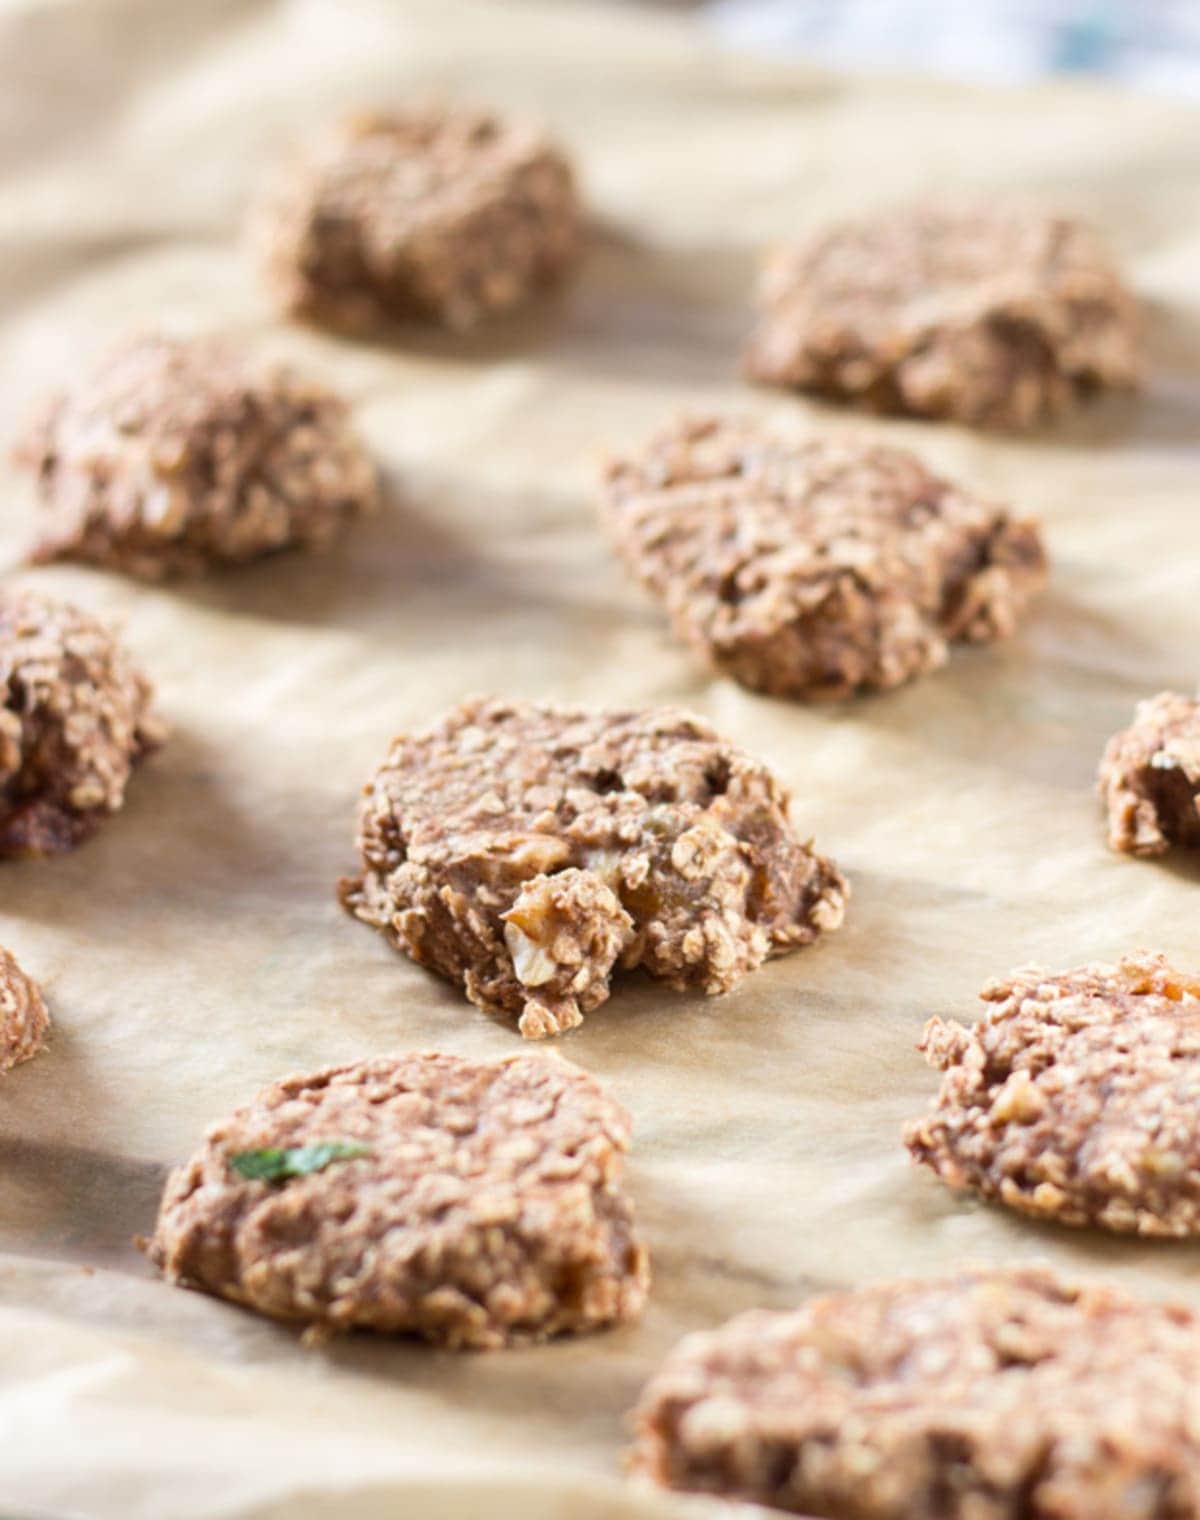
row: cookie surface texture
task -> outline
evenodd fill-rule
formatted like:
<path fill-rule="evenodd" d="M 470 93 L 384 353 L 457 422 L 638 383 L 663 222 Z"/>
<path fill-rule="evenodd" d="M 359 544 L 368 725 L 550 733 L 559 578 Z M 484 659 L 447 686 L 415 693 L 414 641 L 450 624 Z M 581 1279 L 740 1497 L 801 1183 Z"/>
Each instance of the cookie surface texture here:
<path fill-rule="evenodd" d="M 16 1065 L 31 1058 L 44 1048 L 50 1024 L 48 1011 L 40 988 L 23 970 L 10 952 L 0 946 L 0 1073 L 6 1072 Z"/>
<path fill-rule="evenodd" d="M 487 1349 L 595 1329 L 637 1317 L 646 1296 L 649 1270 L 620 1178 L 629 1139 L 629 1118 L 598 1082 L 565 1061 L 527 1054 L 483 1063 L 439 1053 L 380 1057 L 276 1082 L 208 1133 L 200 1151 L 169 1178 L 149 1252 L 169 1280 L 233 1300 L 268 1316 L 331 1331 L 362 1329 L 409 1334 L 452 1347 Z"/>
<path fill-rule="evenodd" d="M 415 960 L 459 984 L 477 1007 L 517 1020 L 522 1035 L 537 1037 L 569 1029 L 608 997 L 613 969 L 639 967 L 676 989 L 723 993 L 769 957 L 805 945 L 841 923 L 848 887 L 836 867 L 798 839 L 787 821 L 788 794 L 767 767 L 721 739 L 707 724 L 674 710 L 600 711 L 483 699 L 466 702 L 421 736 L 398 738 L 365 792 L 359 815 L 360 873 L 339 885 L 343 906 Z"/>
<path fill-rule="evenodd" d="M 640 455 L 608 465 L 600 508 L 610 536 L 631 573 L 664 603 L 676 633 L 713 666 L 753 689 L 797 699 L 843 698 L 864 690 L 892 688 L 945 663 L 953 641 L 984 643 L 1011 634 L 1047 574 L 1039 527 L 940 478 L 907 451 L 846 438 L 787 443 L 748 424 L 697 418 L 661 432 Z"/>
<path fill-rule="evenodd" d="M 1019 1515 L 1067 1520 L 1156 1520 L 1200 1514 L 1200 1442 L 1195 1414 L 1194 1370 L 1200 1335 L 1190 1309 L 1140 1302 L 1114 1290 L 1065 1284 L 1044 1268 L 962 1270 L 951 1277 L 881 1284 L 812 1300 L 795 1312 L 754 1311 L 683 1342 L 648 1386 L 637 1412 L 636 1468 L 663 1485 L 759 1502 L 792 1513 L 835 1520 L 1012 1520 Z"/>
<path fill-rule="evenodd" d="M 973 1028 L 934 1018 L 925 1030 L 921 1046 L 931 1064 L 945 1072 L 938 1097 L 928 1115 L 907 1127 L 906 1142 L 912 1155 L 955 1188 L 969 1188 L 1027 1214 L 1075 1226 L 1090 1225 L 1147 1236 L 1189 1236 L 1200 1233 L 1200 977 L 1176 971 L 1160 956 L 1140 952 L 1112 965 L 1091 965 L 1057 975 L 1026 969 L 984 988 L 985 1014 Z"/>

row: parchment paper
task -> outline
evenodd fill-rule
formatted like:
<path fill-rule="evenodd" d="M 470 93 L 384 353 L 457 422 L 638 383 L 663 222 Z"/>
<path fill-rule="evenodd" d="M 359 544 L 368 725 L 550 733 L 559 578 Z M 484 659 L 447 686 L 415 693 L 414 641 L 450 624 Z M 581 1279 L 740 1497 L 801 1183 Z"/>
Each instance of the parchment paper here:
<path fill-rule="evenodd" d="M 1075 84 L 996 94 L 923 83 L 843 80 L 707 52 L 685 21 L 574 5 L 461 1 L 61 0 L 0 15 L 0 424 L 10 437 L 33 398 L 130 325 L 233 331 L 344 386 L 390 478 L 389 510 L 329 559 L 284 558 L 184 589 L 150 590 L 82 569 L 18 573 L 118 620 L 156 681 L 175 736 L 132 785 L 127 810 L 73 858 L 0 868 L 0 937 L 46 985 L 55 1024 L 51 1049 L 0 1088 L 0 1511 L 122 1519 L 669 1516 L 692 1506 L 630 1492 L 619 1472 L 624 1413 L 677 1337 L 753 1305 L 790 1306 L 810 1291 L 974 1259 L 1034 1258 L 1200 1303 L 1197 1251 L 1042 1229 L 955 1197 L 905 1159 L 897 1131 L 935 1087 L 912 1045 L 930 1011 L 972 1015 L 982 981 L 1032 958 L 1060 968 L 1143 943 L 1200 966 L 1197 868 L 1109 857 L 1090 789 L 1098 751 L 1140 696 L 1200 675 L 1200 115 Z M 150 1227 L 165 1168 L 191 1151 L 207 1123 L 283 1072 L 382 1051 L 425 1046 L 488 1057 L 518 1049 L 517 1039 L 338 912 L 332 883 L 350 863 L 355 795 L 392 734 L 481 689 L 572 700 L 688 704 L 777 766 L 796 791 L 795 818 L 849 872 L 855 893 L 844 932 L 761 971 L 725 1000 L 678 996 L 635 978 L 558 1048 L 615 1087 L 637 1123 L 630 1177 L 657 1280 L 640 1326 L 523 1353 L 460 1357 L 365 1337 L 309 1352 L 289 1330 L 156 1281 L 130 1242 Z M 888 697 L 820 709 L 761 699 L 699 671 L 602 545 L 589 497 L 597 448 L 636 440 L 684 407 L 736 407 L 786 426 L 853 427 L 907 443 L 974 486 L 1043 516 L 1055 565 L 1053 585 L 1020 637 Z M 1108 402 L 1033 440 L 862 419 L 741 387 L 735 368 L 757 247 L 835 214 L 941 186 L 1035 193 L 1094 217 L 1119 249 L 1150 309 L 1155 373 L 1145 402 Z M 273 323 L 236 244 L 240 213 L 260 166 L 315 118 L 344 105 L 440 92 L 540 114 L 576 149 L 597 227 L 588 265 L 564 298 L 469 341 L 423 336 L 396 347 L 355 345 Z M 29 533 L 28 490 L 4 479 L 1 548 L 13 566 Z"/>

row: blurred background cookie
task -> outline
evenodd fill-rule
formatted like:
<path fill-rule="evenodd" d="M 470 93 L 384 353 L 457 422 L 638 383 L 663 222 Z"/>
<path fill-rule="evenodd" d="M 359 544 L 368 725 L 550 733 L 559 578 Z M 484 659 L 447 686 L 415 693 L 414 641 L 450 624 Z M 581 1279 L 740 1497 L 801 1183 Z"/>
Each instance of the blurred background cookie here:
<path fill-rule="evenodd" d="M 0 856 L 47 856 L 73 849 L 122 806 L 133 768 L 165 739 L 165 726 L 151 713 L 152 687 L 129 654 L 106 625 L 72 605 L 9 587 L 0 592 Z"/>
<path fill-rule="evenodd" d="M 1069 218 L 1026 208 L 929 202 L 835 225 L 795 247 L 777 248 L 765 266 L 759 297 L 760 319 L 745 354 L 746 373 L 757 381 L 811 392 L 878 410 L 1008 428 L 1028 428 L 1056 417 L 1081 396 L 1135 387 L 1141 378 L 1141 326 L 1137 304 L 1094 232 Z"/>
<path fill-rule="evenodd" d="M 283 313 L 363 334 L 413 318 L 461 330 L 516 305 L 558 280 L 575 259 L 581 242 L 580 212 L 572 169 L 565 155 L 537 129 L 485 111 L 424 106 L 347 117 L 299 151 L 266 188 L 251 220 L 251 240 L 269 295 Z"/>
<path fill-rule="evenodd" d="M 291 547 L 324 549 L 351 520 L 375 508 L 377 475 L 339 396 L 283 367 L 259 365 L 229 340 L 143 335 L 117 346 L 74 387 L 49 402 L 17 451 L 19 461 L 35 472 L 42 512 L 34 560 L 82 560 L 147 580 L 196 575 Z"/>
<path fill-rule="evenodd" d="M 846 439 L 814 439 L 790 445 L 742 422 L 697 418 L 662 431 L 640 454 L 612 461 L 605 475 L 601 510 L 611 536 L 631 572 L 664 602 L 676 632 L 714 666 L 755 690 L 802 699 L 846 697 L 864 689 L 894 687 L 946 662 L 951 641 L 985 642 L 1011 634 L 1047 572 L 1039 528 L 933 474 L 908 451 Z"/>

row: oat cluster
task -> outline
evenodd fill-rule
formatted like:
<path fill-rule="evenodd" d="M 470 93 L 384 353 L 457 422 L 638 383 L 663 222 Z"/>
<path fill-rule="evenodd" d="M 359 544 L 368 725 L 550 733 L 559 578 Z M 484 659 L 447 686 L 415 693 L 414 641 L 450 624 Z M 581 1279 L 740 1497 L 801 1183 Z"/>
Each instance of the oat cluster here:
<path fill-rule="evenodd" d="M 47 405 L 17 453 L 36 474 L 42 521 L 33 557 L 36 561 L 73 560 L 93 563 L 147 580 L 196 575 L 215 567 L 239 564 L 287 547 L 325 548 L 349 521 L 375 507 L 377 491 L 376 471 L 350 424 L 346 403 L 323 387 L 282 368 L 258 365 L 229 341 L 144 335 L 121 344 L 75 387 Z"/>
<path fill-rule="evenodd" d="M 1009 635 L 1045 577 L 1046 561 L 1037 526 L 936 476 L 908 451 L 849 439 L 820 439 L 790 445 L 744 423 L 694 418 L 660 433 L 641 455 L 609 464 L 601 509 L 613 541 L 633 574 L 663 601 L 678 634 L 720 670 L 757 690 L 797 698 L 845 697 L 863 689 L 894 687 L 946 662 L 952 641 L 984 642 Z"/>
<path fill-rule="evenodd" d="M 360 873 L 339 888 L 345 907 L 418 962 L 461 985 L 470 1001 L 489 1012 L 516 1018 L 522 1034 L 533 1038 L 571 1028 L 608 996 L 615 966 L 640 967 L 674 988 L 724 993 L 767 958 L 806 944 L 841 924 L 848 887 L 835 866 L 797 839 L 787 820 L 788 795 L 767 767 L 725 742 L 701 721 L 671 710 L 598 712 L 498 700 L 473 700 L 459 706 L 419 738 L 399 737 L 365 792 L 359 818 Z"/>
<path fill-rule="evenodd" d="M 121 808 L 134 766 L 166 737 L 163 725 L 150 711 L 152 687 L 107 626 L 73 606 L 10 587 L 0 592 L 0 856 L 42 856 L 68 851 L 84 840 L 104 819 Z"/>
<path fill-rule="evenodd" d="M 1165 691 L 1138 704 L 1132 725 L 1114 736 L 1107 745 L 1099 768 L 1098 789 L 1107 814 L 1109 844 L 1112 849 L 1150 858 L 1167 852 L 1171 847 L 1200 848 L 1200 700 Z"/>
<path fill-rule="evenodd" d="M 665 1485 L 757 1502 L 796 1514 L 846 1520 L 1188 1520 L 1200 1513 L 1200 1430 L 1196 1418 L 1195 1380 L 1200 1330 L 1189 1308 L 1142 1303 L 1113 1290 L 1065 1284 L 1044 1268 L 970 1269 L 948 1278 L 889 1283 L 814 1299 L 792 1313 L 751 1312 L 683 1342 L 645 1391 L 637 1416 L 636 1468 Z"/>
<path fill-rule="evenodd" d="M 630 1132 L 627 1116 L 594 1079 L 563 1061 L 526 1055 L 480 1063 L 441 1053 L 371 1059 L 277 1082 L 208 1133 L 198 1154 L 169 1178 L 149 1253 L 170 1280 L 226 1297 L 272 1317 L 333 1331 L 360 1329 L 411 1334 L 452 1347 L 490 1348 L 590 1330 L 637 1317 L 647 1296 L 648 1266 L 620 1180 Z M 230 1158 L 263 1148 L 309 1145 L 325 1141 L 360 1143 L 367 1152 L 279 1184 L 242 1177 Z"/>
<path fill-rule="evenodd" d="M 1148 1236 L 1200 1235 L 1200 979 L 1175 971 L 1163 957 L 1142 953 L 1125 957 L 1116 966 L 1092 965 L 1054 976 L 1031 968 L 984 987 L 985 1014 L 972 1029 L 934 1018 L 925 1030 L 921 1046 L 931 1064 L 946 1073 L 932 1111 L 905 1131 L 910 1152 L 954 1188 L 969 1187 L 1022 1212 L 1072 1225 L 1091 1225 Z"/>
<path fill-rule="evenodd" d="M 368 332 L 412 319 L 463 329 L 519 303 L 559 280 L 576 258 L 581 242 L 581 218 L 572 171 L 564 155 L 536 129 L 479 111 L 432 107 L 348 117 L 300 153 L 266 192 L 253 218 L 252 237 L 270 294 L 282 311 L 348 331 Z"/>
<path fill-rule="evenodd" d="M 1140 318 L 1135 300 L 1092 231 L 1068 218 L 1020 208 L 994 208 L 947 203 L 902 207 L 883 215 L 833 226 L 799 246 L 778 250 L 767 263 L 760 293 L 760 319 L 744 360 L 752 379 L 860 403 L 876 410 L 1011 428 L 1026 428 L 1057 416 L 1082 394 L 1137 386 L 1142 368 Z"/>
<path fill-rule="evenodd" d="M 44 1048 L 50 1020 L 41 989 L 23 970 L 10 952 L 0 946 L 0 1073 L 6 1072 L 16 1065 L 31 1058 Z"/>

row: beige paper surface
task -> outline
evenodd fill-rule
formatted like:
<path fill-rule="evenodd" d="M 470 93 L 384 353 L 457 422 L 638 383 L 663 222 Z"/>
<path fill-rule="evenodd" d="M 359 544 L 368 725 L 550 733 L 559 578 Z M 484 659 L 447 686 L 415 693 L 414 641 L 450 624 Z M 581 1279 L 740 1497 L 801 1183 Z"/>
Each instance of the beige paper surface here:
<path fill-rule="evenodd" d="M 643 1381 L 678 1336 L 755 1304 L 787 1306 L 814 1289 L 978 1259 L 1031 1258 L 1200 1301 L 1197 1251 L 1041 1229 L 950 1195 L 906 1160 L 897 1131 L 935 1086 L 912 1046 L 930 1011 L 971 1014 L 981 981 L 1031 958 L 1061 967 L 1144 943 L 1200 966 L 1198 869 L 1109 857 L 1089 788 L 1099 749 L 1141 695 L 1200 676 L 1200 115 L 1079 85 L 997 94 L 927 84 L 843 81 L 707 53 L 684 23 L 627 10 L 472 1 L 59 0 L 0 12 L 0 424 L 10 437 L 32 398 L 130 325 L 218 328 L 301 362 L 346 389 L 394 488 L 387 513 L 327 559 L 286 558 L 185 589 L 152 590 L 79 569 L 21 574 L 123 622 L 175 733 L 134 782 L 126 811 L 74 858 L 0 868 L 0 938 L 46 986 L 55 1024 L 51 1049 L 0 1087 L 0 1511 L 119 1519 L 668 1516 L 692 1507 L 629 1492 L 619 1473 L 623 1417 Z M 365 1339 L 304 1351 L 292 1331 L 157 1282 L 129 1242 L 150 1227 L 165 1168 L 191 1151 L 206 1123 L 285 1071 L 406 1047 L 498 1056 L 519 1042 L 338 912 L 332 883 L 350 863 L 355 794 L 394 731 L 426 723 L 449 701 L 476 690 L 577 700 L 688 704 L 777 766 L 795 791 L 795 818 L 850 874 L 855 892 L 844 932 L 762 971 L 726 1000 L 682 997 L 635 979 L 557 1048 L 613 1085 L 637 1123 L 630 1175 L 657 1282 L 642 1325 L 586 1340 L 483 1358 Z M 638 438 L 683 407 L 736 407 L 787 426 L 851 427 L 910 444 L 962 480 L 1045 518 L 1054 582 L 1020 637 L 893 695 L 826 710 L 761 699 L 699 671 L 616 567 L 597 533 L 589 496 L 597 448 Z M 868 421 L 741 387 L 735 367 L 756 250 L 763 241 L 893 196 L 948 186 L 1032 192 L 1084 212 L 1108 232 L 1150 307 L 1154 376 L 1144 403 L 1106 402 L 1058 430 L 1023 442 L 932 426 Z M 261 164 L 320 114 L 414 91 L 479 99 L 544 115 L 577 152 L 598 228 L 588 265 L 563 299 L 469 340 L 427 336 L 395 348 L 354 345 L 272 322 L 236 244 L 240 211 Z M 15 565 L 30 522 L 26 486 L 6 477 L 1 506 L 4 562 Z"/>

